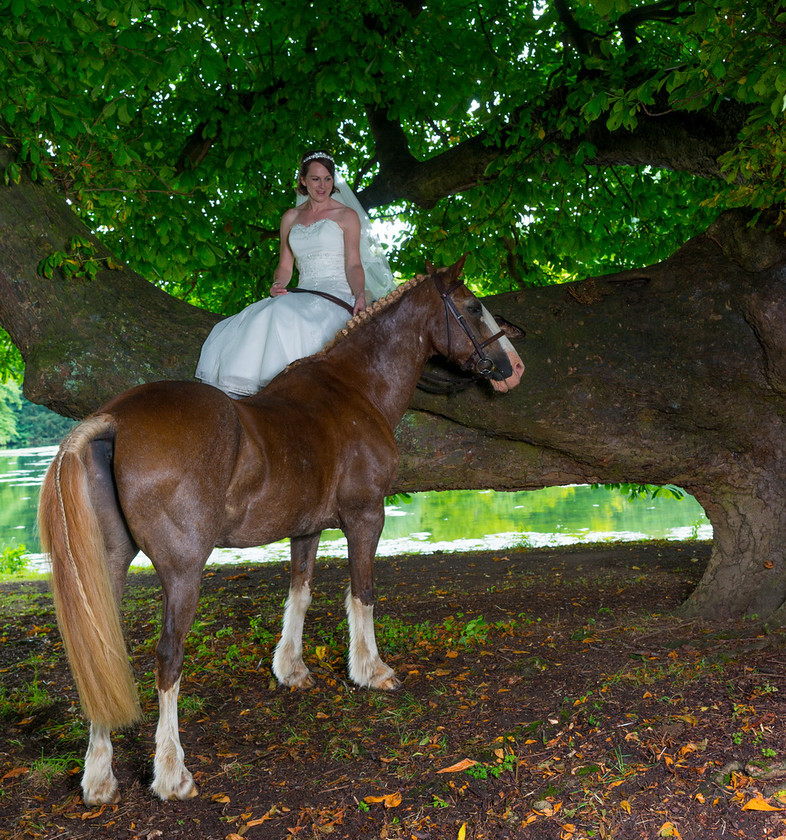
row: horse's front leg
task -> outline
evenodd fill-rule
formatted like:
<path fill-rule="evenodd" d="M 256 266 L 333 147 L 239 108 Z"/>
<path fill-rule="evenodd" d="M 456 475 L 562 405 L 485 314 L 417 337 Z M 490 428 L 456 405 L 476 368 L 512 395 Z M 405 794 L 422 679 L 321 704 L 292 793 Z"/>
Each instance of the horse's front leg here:
<path fill-rule="evenodd" d="M 152 791 L 163 800 L 186 800 L 199 794 L 191 774 L 184 764 L 184 752 L 180 742 L 178 722 L 178 697 L 183 664 L 185 638 L 194 620 L 199 594 L 199 577 L 201 573 L 201 565 L 197 563 L 197 569 L 188 571 L 186 579 L 168 580 L 157 565 L 164 587 L 164 605 L 163 626 L 156 652 L 157 660 L 156 680 L 159 700 L 159 716 L 155 740 L 154 778 L 151 787 Z"/>
<path fill-rule="evenodd" d="M 384 508 L 381 504 L 378 514 L 364 513 L 357 517 L 345 528 L 348 544 L 351 582 L 345 600 L 350 637 L 348 669 L 350 679 L 358 685 L 383 690 L 396 690 L 402 685 L 392 669 L 380 659 L 376 642 L 373 618 L 374 609 L 373 562 L 384 521 Z"/>
<path fill-rule="evenodd" d="M 285 606 L 281 638 L 276 647 L 273 659 L 272 669 L 275 676 L 282 685 L 299 688 L 311 688 L 314 684 L 314 680 L 303 660 L 302 637 L 305 616 L 312 599 L 312 583 L 315 560 L 321 532 L 315 534 L 290 538 L 291 562 L 291 579 L 289 593 Z"/>

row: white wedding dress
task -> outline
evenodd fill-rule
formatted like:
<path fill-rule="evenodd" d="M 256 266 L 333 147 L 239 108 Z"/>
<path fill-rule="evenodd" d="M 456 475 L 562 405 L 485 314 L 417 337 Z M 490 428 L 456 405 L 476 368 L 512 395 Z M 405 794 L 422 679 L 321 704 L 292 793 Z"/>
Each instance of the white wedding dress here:
<path fill-rule="evenodd" d="M 256 393 L 291 362 L 319 351 L 351 317 L 342 306 L 316 295 L 291 293 L 254 302 L 237 314 L 217 323 L 203 345 L 195 377 L 224 391 L 232 396 L 243 396 Z M 326 292 L 354 305 L 354 298 L 345 275 L 343 230 L 333 219 L 325 218 L 307 226 L 300 224 L 293 225 L 289 234 L 289 243 L 296 260 L 299 277 L 298 287 Z"/>

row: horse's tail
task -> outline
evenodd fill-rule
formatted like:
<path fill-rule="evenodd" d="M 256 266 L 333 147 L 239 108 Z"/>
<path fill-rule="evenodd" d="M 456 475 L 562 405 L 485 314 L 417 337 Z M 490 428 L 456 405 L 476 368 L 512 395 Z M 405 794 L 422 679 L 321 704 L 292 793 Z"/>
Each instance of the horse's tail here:
<path fill-rule="evenodd" d="M 88 445 L 100 435 L 114 435 L 114 420 L 108 415 L 97 415 L 78 425 L 64 440 L 44 479 L 39 500 L 38 521 L 42 547 L 51 557 L 53 595 L 57 619 L 84 712 L 91 722 L 114 729 L 126 727 L 136 721 L 141 715 L 135 684 L 125 645 L 118 606 L 109 577 L 104 539 L 90 494 L 88 474 L 84 459 Z"/>

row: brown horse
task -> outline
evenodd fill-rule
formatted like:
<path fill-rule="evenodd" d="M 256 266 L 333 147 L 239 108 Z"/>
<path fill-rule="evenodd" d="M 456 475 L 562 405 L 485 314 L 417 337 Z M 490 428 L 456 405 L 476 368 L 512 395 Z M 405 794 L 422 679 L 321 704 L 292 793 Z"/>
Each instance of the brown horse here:
<path fill-rule="evenodd" d="M 234 401 L 212 386 L 189 382 L 157 382 L 136 387 L 112 399 L 68 434 L 47 474 L 40 495 L 39 520 L 42 542 L 52 561 L 54 598 L 59 624 L 85 714 L 91 722 L 82 786 L 87 805 L 118 802 L 118 784 L 112 770 L 111 729 L 130 726 L 141 714 L 117 610 L 129 565 L 140 549 L 151 559 L 163 587 L 163 626 L 156 650 L 159 709 L 152 790 L 163 799 L 187 799 L 197 793 L 178 736 L 177 700 L 184 655 L 184 640 L 195 618 L 202 570 L 214 546 L 251 547 L 291 537 L 291 585 L 272 669 L 281 684 L 300 687 L 313 684 L 302 657 L 302 631 L 320 533 L 325 528 L 341 528 L 347 538 L 351 583 L 346 599 L 350 637 L 348 675 L 357 685 L 393 690 L 400 682 L 379 656 L 374 635 L 372 565 L 384 518 L 384 497 L 390 490 L 399 460 L 393 430 L 407 409 L 425 361 L 435 353 L 484 373 L 500 391 L 517 385 L 524 365 L 481 304 L 459 280 L 463 260 L 454 266 L 413 279 L 352 320 L 323 352 L 292 364 L 257 395 Z"/>

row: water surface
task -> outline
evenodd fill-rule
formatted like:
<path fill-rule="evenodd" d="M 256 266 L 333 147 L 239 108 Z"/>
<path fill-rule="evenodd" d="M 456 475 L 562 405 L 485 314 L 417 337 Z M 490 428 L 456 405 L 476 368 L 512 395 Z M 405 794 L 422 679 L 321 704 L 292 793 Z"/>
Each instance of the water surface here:
<path fill-rule="evenodd" d="M 524 546 L 540 547 L 609 541 L 710 539 L 713 531 L 700 505 L 691 496 L 678 500 L 664 496 L 632 502 L 618 492 L 607 488 L 595 489 L 585 485 L 571 485 L 532 491 L 510 492 L 478 491 L 449 491 L 414 494 L 411 503 L 386 506 L 386 522 L 377 554 L 384 556 L 441 551 L 501 550 Z M 33 568 L 44 568 L 35 528 L 36 504 L 44 474 L 56 451 L 56 446 L 22 450 L 0 450 L 0 551 L 7 546 L 26 545 Z M 255 549 L 216 549 L 210 562 L 235 562 L 289 559 L 288 540 Z M 320 556 L 346 556 L 346 542 L 340 531 L 325 531 L 320 546 Z M 140 556 L 134 564 L 147 564 L 146 558 Z"/>

